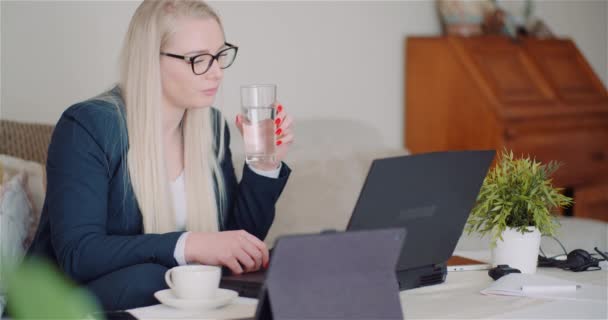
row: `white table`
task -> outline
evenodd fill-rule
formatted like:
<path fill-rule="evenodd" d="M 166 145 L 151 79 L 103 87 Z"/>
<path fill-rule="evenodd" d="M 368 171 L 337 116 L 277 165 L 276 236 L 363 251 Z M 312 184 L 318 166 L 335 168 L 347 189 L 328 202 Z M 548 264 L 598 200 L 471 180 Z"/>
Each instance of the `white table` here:
<path fill-rule="evenodd" d="M 402 306 L 406 319 L 453 319 L 457 318 L 494 319 L 500 318 L 517 319 L 543 318 L 548 319 L 580 319 L 584 318 L 603 319 L 608 319 L 608 301 L 596 302 L 537 299 L 525 297 L 501 296 L 490 296 L 482 295 L 480 291 L 490 286 L 493 280 L 487 275 L 487 271 L 465 271 L 463 272 L 450 272 L 444 284 L 404 291 L 400 293 Z M 608 272 L 604 270 L 577 273 L 555 269 L 539 268 L 537 273 L 558 278 L 579 282 L 583 284 L 590 284 L 602 286 L 606 289 L 608 282 Z"/>
<path fill-rule="evenodd" d="M 482 295 L 480 291 L 490 286 L 493 280 L 487 275 L 487 271 L 464 271 L 462 272 L 450 272 L 444 284 L 403 291 L 400 296 L 403 311 L 406 319 L 509 319 L 527 319 L 534 318 L 557 319 L 608 319 L 608 301 L 595 302 L 585 301 L 574 301 L 539 299 L 525 297 L 493 296 Z M 251 316 L 255 313 L 256 299 L 239 298 L 235 303 L 225 308 L 205 313 L 195 313 L 174 309 L 161 305 L 131 310 L 133 314 L 143 319 L 187 319 L 204 318 L 227 319 Z M 602 286 L 608 289 L 608 270 L 603 270 L 578 273 L 556 269 L 539 268 L 537 273 L 577 282 Z"/>

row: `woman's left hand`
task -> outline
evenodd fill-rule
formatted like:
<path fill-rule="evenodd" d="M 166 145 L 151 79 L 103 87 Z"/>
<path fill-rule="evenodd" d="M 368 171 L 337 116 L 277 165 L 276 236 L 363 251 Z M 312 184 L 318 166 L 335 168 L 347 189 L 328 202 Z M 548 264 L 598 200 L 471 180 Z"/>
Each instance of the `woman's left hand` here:
<path fill-rule="evenodd" d="M 255 164 L 256 169 L 267 170 L 273 170 L 277 168 L 281 162 L 285 159 L 290 148 L 294 140 L 294 121 L 291 115 L 288 114 L 283 106 L 278 101 L 275 104 L 275 133 L 274 131 L 276 144 L 275 149 L 275 155 L 276 163 L 261 164 Z M 242 115 L 238 114 L 236 121 L 236 126 L 243 135 L 243 122 Z"/>
<path fill-rule="evenodd" d="M 288 152 L 294 140 L 294 133 L 293 129 L 294 125 L 294 121 L 291 115 L 288 114 L 285 109 L 281 104 L 277 102 L 275 106 L 276 110 L 276 114 L 275 125 L 276 146 L 275 153 L 278 164 L 285 159 Z"/>

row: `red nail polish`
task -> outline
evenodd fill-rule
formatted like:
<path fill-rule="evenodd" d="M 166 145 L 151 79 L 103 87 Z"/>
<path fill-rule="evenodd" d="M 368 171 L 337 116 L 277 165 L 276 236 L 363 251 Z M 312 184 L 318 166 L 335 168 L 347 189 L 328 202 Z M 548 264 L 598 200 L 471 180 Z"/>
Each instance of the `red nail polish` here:
<path fill-rule="evenodd" d="M 276 143 L 277 146 L 280 146 L 282 143 L 281 139 L 280 141 L 279 139 Z"/>
<path fill-rule="evenodd" d="M 283 109 L 282 105 L 278 105 L 277 110 L 277 114 L 281 112 Z"/>
<path fill-rule="evenodd" d="M 277 118 L 275 121 L 275 124 L 278 125 L 281 123 L 281 118 Z"/>
<path fill-rule="evenodd" d="M 276 130 L 275 133 L 276 135 L 280 135 L 282 133 L 282 129 L 280 128 Z"/>

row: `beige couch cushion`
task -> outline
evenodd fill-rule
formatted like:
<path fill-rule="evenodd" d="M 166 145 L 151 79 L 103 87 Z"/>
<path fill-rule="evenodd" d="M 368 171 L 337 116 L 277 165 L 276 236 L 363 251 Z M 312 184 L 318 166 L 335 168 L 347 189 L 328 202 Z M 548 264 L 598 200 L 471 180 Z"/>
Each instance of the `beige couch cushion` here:
<path fill-rule="evenodd" d="M 0 188 L 0 261 L 3 265 L 1 268 L 19 263 L 33 238 L 31 231 L 35 230 L 34 221 L 35 217 L 33 213 L 32 206 L 26 190 L 27 182 L 27 175 L 23 172 L 21 172 L 6 178 Z"/>
<path fill-rule="evenodd" d="M 42 209 L 44 202 L 45 195 L 44 182 L 44 166 L 37 162 L 26 160 L 4 154 L 0 154 L 0 162 L 2 165 L 5 172 L 10 175 L 13 175 L 20 172 L 24 172 L 27 176 L 27 191 L 31 197 L 34 212 L 39 215 Z"/>
<path fill-rule="evenodd" d="M 407 154 L 406 150 L 387 150 L 382 151 L 369 151 L 353 152 L 330 158 L 310 160 L 293 160 L 290 164 L 293 171 L 287 186 L 277 205 L 277 214 L 273 225 L 266 240 L 271 245 L 278 236 L 289 234 L 316 232 L 328 229 L 345 230 L 372 162 L 373 159 Z"/>

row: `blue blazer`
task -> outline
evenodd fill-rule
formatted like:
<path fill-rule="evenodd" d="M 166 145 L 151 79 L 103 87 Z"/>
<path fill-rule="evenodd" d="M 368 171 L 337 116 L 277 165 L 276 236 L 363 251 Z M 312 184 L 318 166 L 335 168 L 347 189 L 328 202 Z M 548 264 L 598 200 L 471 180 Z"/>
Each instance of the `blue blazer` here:
<path fill-rule="evenodd" d="M 58 264 L 63 271 L 78 283 L 85 283 L 122 268 L 143 263 L 157 263 L 169 268 L 178 265 L 173 255 L 176 243 L 182 231 L 159 234 L 142 234 L 142 217 L 131 185 L 125 176 L 128 172 L 125 155 L 128 142 L 124 113 L 108 102 L 96 100 L 90 100 L 73 105 L 64 112 L 54 130 L 48 152 L 47 169 L 47 191 L 37 234 L 27 254 L 44 256 Z M 276 203 L 287 181 L 290 171 L 287 165 L 283 164 L 278 180 L 257 175 L 245 164 L 240 184 L 236 179 L 229 147 L 230 135 L 225 126 L 225 155 L 221 163 L 226 189 L 226 201 L 222 215 L 221 230 L 232 230 L 243 229 L 259 238 L 264 239 L 274 219 Z M 216 126 L 216 145 L 219 145 L 219 121 L 223 121 L 219 111 L 213 109 Z M 119 88 L 114 88 L 111 93 L 120 98 Z M 124 104 L 120 106 L 124 112 Z"/>

